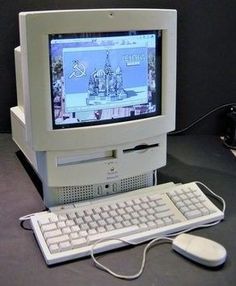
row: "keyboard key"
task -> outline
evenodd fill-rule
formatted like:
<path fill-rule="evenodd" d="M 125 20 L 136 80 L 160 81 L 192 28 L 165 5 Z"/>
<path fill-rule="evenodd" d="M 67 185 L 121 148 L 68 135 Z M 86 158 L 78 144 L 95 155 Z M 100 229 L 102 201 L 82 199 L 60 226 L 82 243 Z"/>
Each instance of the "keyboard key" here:
<path fill-rule="evenodd" d="M 119 208 L 123 208 L 127 206 L 126 205 L 125 202 L 118 202 L 117 204 Z"/>
<path fill-rule="evenodd" d="M 152 208 L 150 208 L 146 210 L 149 215 L 150 213 L 150 215 L 155 213 L 155 210 Z"/>
<path fill-rule="evenodd" d="M 89 225 L 85 223 L 80 225 L 81 230 L 88 230 L 89 229 Z"/>
<path fill-rule="evenodd" d="M 144 203 L 141 205 L 142 209 L 148 209 L 149 207 L 148 203 Z"/>
<path fill-rule="evenodd" d="M 110 211 L 110 207 L 108 206 L 103 206 L 102 209 L 105 213 L 106 212 Z"/>
<path fill-rule="evenodd" d="M 58 215 L 59 222 L 60 221 L 66 221 L 67 220 L 67 216 L 65 215 L 59 214 L 61 215 Z"/>
<path fill-rule="evenodd" d="M 85 215 L 87 216 L 91 216 L 93 213 L 94 212 L 90 209 L 88 209 L 84 211 Z"/>
<path fill-rule="evenodd" d="M 113 217 L 119 214 L 114 210 L 110 210 L 112 211 L 109 211 L 109 216 L 111 217 Z"/>
<path fill-rule="evenodd" d="M 72 232 L 69 237 L 70 237 L 70 240 L 77 239 L 79 236 L 78 232 Z"/>
<path fill-rule="evenodd" d="M 171 221 L 170 217 L 165 217 L 162 219 L 166 226 L 167 225 L 172 224 L 172 219 Z"/>
<path fill-rule="evenodd" d="M 105 219 L 109 217 L 109 214 L 107 212 L 103 212 L 101 215 L 102 218 Z"/>
<path fill-rule="evenodd" d="M 148 198 L 149 200 L 147 201 L 162 201 L 162 199 L 161 195 L 157 194 L 152 194 L 154 195 L 149 195 Z"/>
<path fill-rule="evenodd" d="M 106 226 L 106 230 L 109 231 L 116 229 L 114 228 L 113 224 L 110 224 Z"/>
<path fill-rule="evenodd" d="M 117 212 L 119 215 L 122 215 L 126 213 L 127 212 L 123 209 L 118 209 Z"/>
<path fill-rule="evenodd" d="M 68 213 L 68 218 L 72 220 L 76 218 L 76 213 L 74 212 L 70 213 Z"/>
<path fill-rule="evenodd" d="M 159 227 L 163 227 L 165 224 L 163 220 L 159 219 L 156 221 L 156 222 L 158 226 Z"/>
<path fill-rule="evenodd" d="M 151 228 L 156 228 L 157 227 L 156 223 L 152 221 L 148 221 L 147 226 L 148 224 L 148 228 L 153 229 Z"/>
<path fill-rule="evenodd" d="M 38 221 L 38 222 L 40 226 L 50 223 L 50 221 L 48 217 L 44 217 L 42 218 Z"/>
<path fill-rule="evenodd" d="M 138 212 L 134 212 L 130 214 L 132 218 L 138 218 L 140 216 Z"/>
<path fill-rule="evenodd" d="M 70 250 L 72 247 L 70 242 L 68 241 L 63 242 L 59 243 L 59 247 L 61 251 L 63 251 Z"/>
<path fill-rule="evenodd" d="M 88 231 L 88 235 L 93 235 L 97 234 L 97 230 L 95 229 L 89 229 Z"/>
<path fill-rule="evenodd" d="M 44 238 L 47 239 L 53 237 L 58 236 L 62 234 L 62 231 L 60 229 L 56 229 L 56 230 L 44 232 Z"/>
<path fill-rule="evenodd" d="M 169 210 L 169 209 L 166 205 L 164 206 L 156 207 L 155 209 L 158 213 L 165 212 Z"/>
<path fill-rule="evenodd" d="M 131 226 L 131 222 L 128 220 L 122 222 L 123 226 L 127 227 Z"/>
<path fill-rule="evenodd" d="M 180 208 L 180 211 L 185 214 L 185 213 L 189 211 L 189 208 L 186 206 L 184 206 Z"/>
<path fill-rule="evenodd" d="M 80 236 L 82 237 L 86 237 L 88 234 L 89 233 L 85 230 L 81 230 L 79 233 Z"/>
<path fill-rule="evenodd" d="M 125 210 L 127 213 L 132 213 L 134 211 L 132 207 L 126 207 Z"/>
<path fill-rule="evenodd" d="M 53 244 L 49 246 L 49 249 L 51 253 L 58 253 L 60 250 L 59 246 L 57 245 L 59 244 Z"/>
<path fill-rule="evenodd" d="M 54 222 L 58 222 L 58 216 L 57 215 L 52 213 L 49 219 L 51 223 L 52 222 L 53 223 Z"/>
<path fill-rule="evenodd" d="M 99 226 L 105 226 L 106 225 L 106 221 L 104 220 L 100 220 L 97 222 Z"/>
<path fill-rule="evenodd" d="M 129 201 L 126 201 L 126 205 L 128 206 L 132 206 L 131 207 L 135 204 L 134 203 L 132 200 L 127 200 Z"/>
<path fill-rule="evenodd" d="M 97 228 L 97 231 L 100 233 L 104 233 L 106 231 L 105 227 L 101 226 Z"/>
<path fill-rule="evenodd" d="M 66 225 L 65 221 L 59 221 L 57 224 L 58 228 L 62 228 L 66 227 Z"/>
<path fill-rule="evenodd" d="M 43 232 L 57 229 L 57 227 L 55 223 L 52 223 L 48 224 L 43 224 L 41 227 L 41 231 Z"/>
<path fill-rule="evenodd" d="M 74 220 L 76 224 L 80 225 L 80 224 L 84 223 L 84 221 L 82 217 L 78 217 L 80 218 L 77 218 Z"/>
<path fill-rule="evenodd" d="M 143 210 L 139 211 L 139 217 L 144 217 L 148 214 L 146 210 Z"/>
<path fill-rule="evenodd" d="M 76 248 L 83 247 L 87 245 L 87 240 L 84 238 L 77 238 L 79 239 L 75 239 L 71 240 L 71 244 L 72 248 Z"/>
<path fill-rule="evenodd" d="M 90 216 L 85 216 L 83 219 L 85 223 L 88 223 L 93 221 L 92 217 Z"/>
<path fill-rule="evenodd" d="M 114 218 L 116 222 L 120 222 L 124 220 L 123 219 L 121 216 L 117 216 Z"/>
<path fill-rule="evenodd" d="M 200 216 L 201 216 L 201 211 L 199 210 L 195 210 L 191 211 L 188 211 L 184 213 L 187 218 L 190 219 L 196 218 Z"/>
<path fill-rule="evenodd" d="M 131 215 L 133 214 L 125 214 L 121 217 L 123 217 L 123 219 L 127 221 L 131 219 L 132 218 Z"/>
<path fill-rule="evenodd" d="M 143 223 L 148 222 L 148 220 L 145 216 L 141 216 L 139 219 L 140 222 Z"/>
<path fill-rule="evenodd" d="M 150 208 L 154 208 L 156 205 L 156 203 L 152 201 L 148 203 L 148 204 Z"/>
<path fill-rule="evenodd" d="M 173 215 L 174 214 L 170 211 L 166 211 L 168 212 L 155 213 L 154 215 L 157 219 L 161 219 L 165 217 L 169 217 Z"/>
<path fill-rule="evenodd" d="M 82 217 L 86 214 L 83 213 L 85 212 L 81 210 L 77 210 L 75 213 L 78 218 L 81 217 Z"/>
<path fill-rule="evenodd" d="M 134 205 L 133 208 L 135 211 L 140 211 L 142 209 L 140 205 Z"/>
<path fill-rule="evenodd" d="M 205 207 L 201 208 L 200 210 L 202 214 L 203 215 L 207 215 L 211 212 Z"/>
<path fill-rule="evenodd" d="M 91 221 L 93 222 L 89 222 L 89 224 L 90 228 L 94 229 L 98 227 L 98 223 L 95 221 Z"/>
<path fill-rule="evenodd" d="M 114 224 L 114 226 L 117 230 L 118 229 L 122 228 L 122 223 L 120 222 L 118 222 Z"/>
<path fill-rule="evenodd" d="M 71 227 L 71 231 L 74 232 L 78 232 L 80 229 L 81 228 L 77 225 L 75 225 Z"/>
<path fill-rule="evenodd" d="M 92 216 L 93 220 L 96 221 L 100 220 L 101 218 L 100 214 L 95 214 L 93 215 Z"/>
<path fill-rule="evenodd" d="M 66 234 L 67 235 L 63 235 L 55 237 L 54 237 L 47 239 L 47 243 L 48 245 L 55 244 L 62 242 L 67 241 L 69 240 L 69 236 Z"/>
<path fill-rule="evenodd" d="M 130 220 L 133 225 L 138 225 L 139 224 L 139 220 L 136 218 Z"/>
<path fill-rule="evenodd" d="M 75 223 L 73 220 L 70 219 L 66 221 L 66 225 L 68 226 L 72 226 L 76 224 Z"/>
<path fill-rule="evenodd" d="M 90 244 L 104 238 L 113 238 L 121 235 L 124 236 L 125 236 L 126 233 L 131 234 L 137 233 L 139 231 L 139 227 L 137 226 L 131 226 L 129 227 L 124 227 L 121 229 L 116 229 L 112 231 L 91 236 L 88 236 L 88 243 L 90 243 Z"/>
<path fill-rule="evenodd" d="M 100 214 L 102 211 L 103 210 L 99 207 L 95 207 L 93 210 L 95 214 Z"/>
<path fill-rule="evenodd" d="M 71 229 L 68 227 L 66 227 L 62 229 L 62 233 L 64 234 L 68 234 L 71 233 Z"/>
<path fill-rule="evenodd" d="M 175 195 L 173 196 L 171 196 L 171 200 L 175 203 L 179 202 L 180 200 L 181 202 L 181 198 L 179 196 Z"/>

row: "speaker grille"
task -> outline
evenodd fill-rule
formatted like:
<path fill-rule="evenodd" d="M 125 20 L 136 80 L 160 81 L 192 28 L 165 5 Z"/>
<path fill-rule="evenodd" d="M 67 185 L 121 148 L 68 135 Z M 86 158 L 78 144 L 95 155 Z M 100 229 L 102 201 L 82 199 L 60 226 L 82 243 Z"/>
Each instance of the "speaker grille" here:
<path fill-rule="evenodd" d="M 121 179 L 120 190 L 122 192 L 136 190 L 138 189 L 147 187 L 152 185 L 153 183 L 152 175 L 150 179 L 150 176 L 147 176 L 147 174 L 143 174 L 143 175 L 136 176 L 123 179 Z"/>
<path fill-rule="evenodd" d="M 131 191 L 151 186 L 153 185 L 153 173 L 151 172 L 149 173 L 131 177 L 123 179 L 113 182 L 109 183 L 89 185 L 77 186 L 71 186 L 59 187 L 54 190 L 54 195 L 57 196 L 57 204 L 64 204 L 76 202 L 95 198 L 99 196 L 113 194 L 115 193 Z M 113 186 L 116 185 L 115 191 Z"/>
<path fill-rule="evenodd" d="M 94 190 L 93 185 L 86 185 L 82 186 L 69 186 L 58 188 L 58 199 L 60 204 L 70 203 L 78 201 L 85 200 L 89 199 L 94 198 Z"/>

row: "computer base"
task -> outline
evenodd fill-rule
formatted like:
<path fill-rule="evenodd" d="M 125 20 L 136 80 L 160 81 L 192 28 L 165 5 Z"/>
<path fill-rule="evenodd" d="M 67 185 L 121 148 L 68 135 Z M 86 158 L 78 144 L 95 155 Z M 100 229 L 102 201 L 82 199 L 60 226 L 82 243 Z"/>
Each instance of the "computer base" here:
<path fill-rule="evenodd" d="M 42 196 L 46 207 L 75 202 L 113 194 L 152 186 L 155 182 L 154 174 L 156 169 L 164 165 L 166 161 L 166 134 L 147 140 L 146 145 L 140 145 L 142 149 L 134 147 L 130 148 L 130 144 L 119 146 L 114 146 L 113 148 L 115 155 L 111 158 L 109 150 L 93 150 L 88 153 L 83 153 L 77 150 L 60 151 L 34 151 L 26 141 L 24 110 L 18 106 L 11 108 L 12 136 L 14 140 L 30 164 L 42 183 Z M 140 165 L 147 171 L 140 174 Z M 158 165 L 155 159 L 158 158 Z"/>

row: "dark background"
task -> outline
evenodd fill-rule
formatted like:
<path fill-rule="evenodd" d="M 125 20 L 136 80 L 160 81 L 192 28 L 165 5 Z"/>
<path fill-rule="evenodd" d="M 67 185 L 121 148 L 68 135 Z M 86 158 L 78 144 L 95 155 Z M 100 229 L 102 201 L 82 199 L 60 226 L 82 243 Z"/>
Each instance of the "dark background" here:
<path fill-rule="evenodd" d="M 167 8 L 178 9 L 177 75 L 177 111 L 176 116 L 177 130 L 182 128 L 212 109 L 226 103 L 236 102 L 236 0 L 152 0 L 141 1 L 133 0 L 102 0 L 16 0 L 12 1 L 0 0 L 0 132 L 11 132 L 9 108 L 16 105 L 16 93 L 13 49 L 19 45 L 18 16 L 19 11 L 62 9 L 109 8 Z M 190 130 L 189 133 L 201 134 L 223 134 L 226 125 L 225 114 L 226 110 L 222 109 L 212 115 Z"/>

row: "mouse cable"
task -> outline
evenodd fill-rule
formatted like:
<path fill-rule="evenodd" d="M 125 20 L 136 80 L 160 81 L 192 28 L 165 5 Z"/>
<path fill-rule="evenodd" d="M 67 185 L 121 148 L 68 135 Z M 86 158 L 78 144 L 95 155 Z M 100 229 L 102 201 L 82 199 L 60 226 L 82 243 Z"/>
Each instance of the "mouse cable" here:
<path fill-rule="evenodd" d="M 98 244 L 106 241 L 115 240 L 123 242 L 129 245 L 135 246 L 141 243 L 143 242 L 136 243 L 128 240 L 127 240 L 120 238 L 114 237 L 101 239 L 94 243 L 91 249 L 91 257 L 96 267 L 104 271 L 117 278 L 127 280 L 132 280 L 136 279 L 141 276 L 142 272 L 143 273 L 146 262 L 146 260 L 147 252 L 152 245 L 161 240 L 165 240 L 170 243 L 174 242 L 173 241 L 172 237 L 200 228 L 205 228 L 216 225 L 222 220 L 218 220 L 218 221 L 197 226 L 188 228 L 188 229 L 158 237 L 155 238 L 150 241 L 145 247 L 143 251 L 142 258 L 142 260 L 140 268 L 138 272 L 132 275 L 125 275 L 117 273 L 113 271 L 109 268 L 101 263 L 97 260 L 94 255 L 94 251 L 96 247 Z M 206 188 L 209 193 L 219 201 L 222 203 L 222 212 L 225 213 L 226 205 L 225 200 L 214 192 L 208 187 L 203 183 L 199 181 L 195 181 L 196 184 L 199 184 Z"/>
<path fill-rule="evenodd" d="M 177 135 L 179 135 L 187 131 L 196 125 L 204 119 L 206 118 L 217 111 L 222 109 L 228 107 L 235 105 L 236 105 L 236 103 L 227 103 L 229 104 L 224 104 L 215 108 L 211 110 L 205 114 L 201 116 L 201 117 L 194 121 L 190 124 L 184 128 L 179 130 L 173 131 L 168 133 L 168 135 L 172 136 Z"/>

